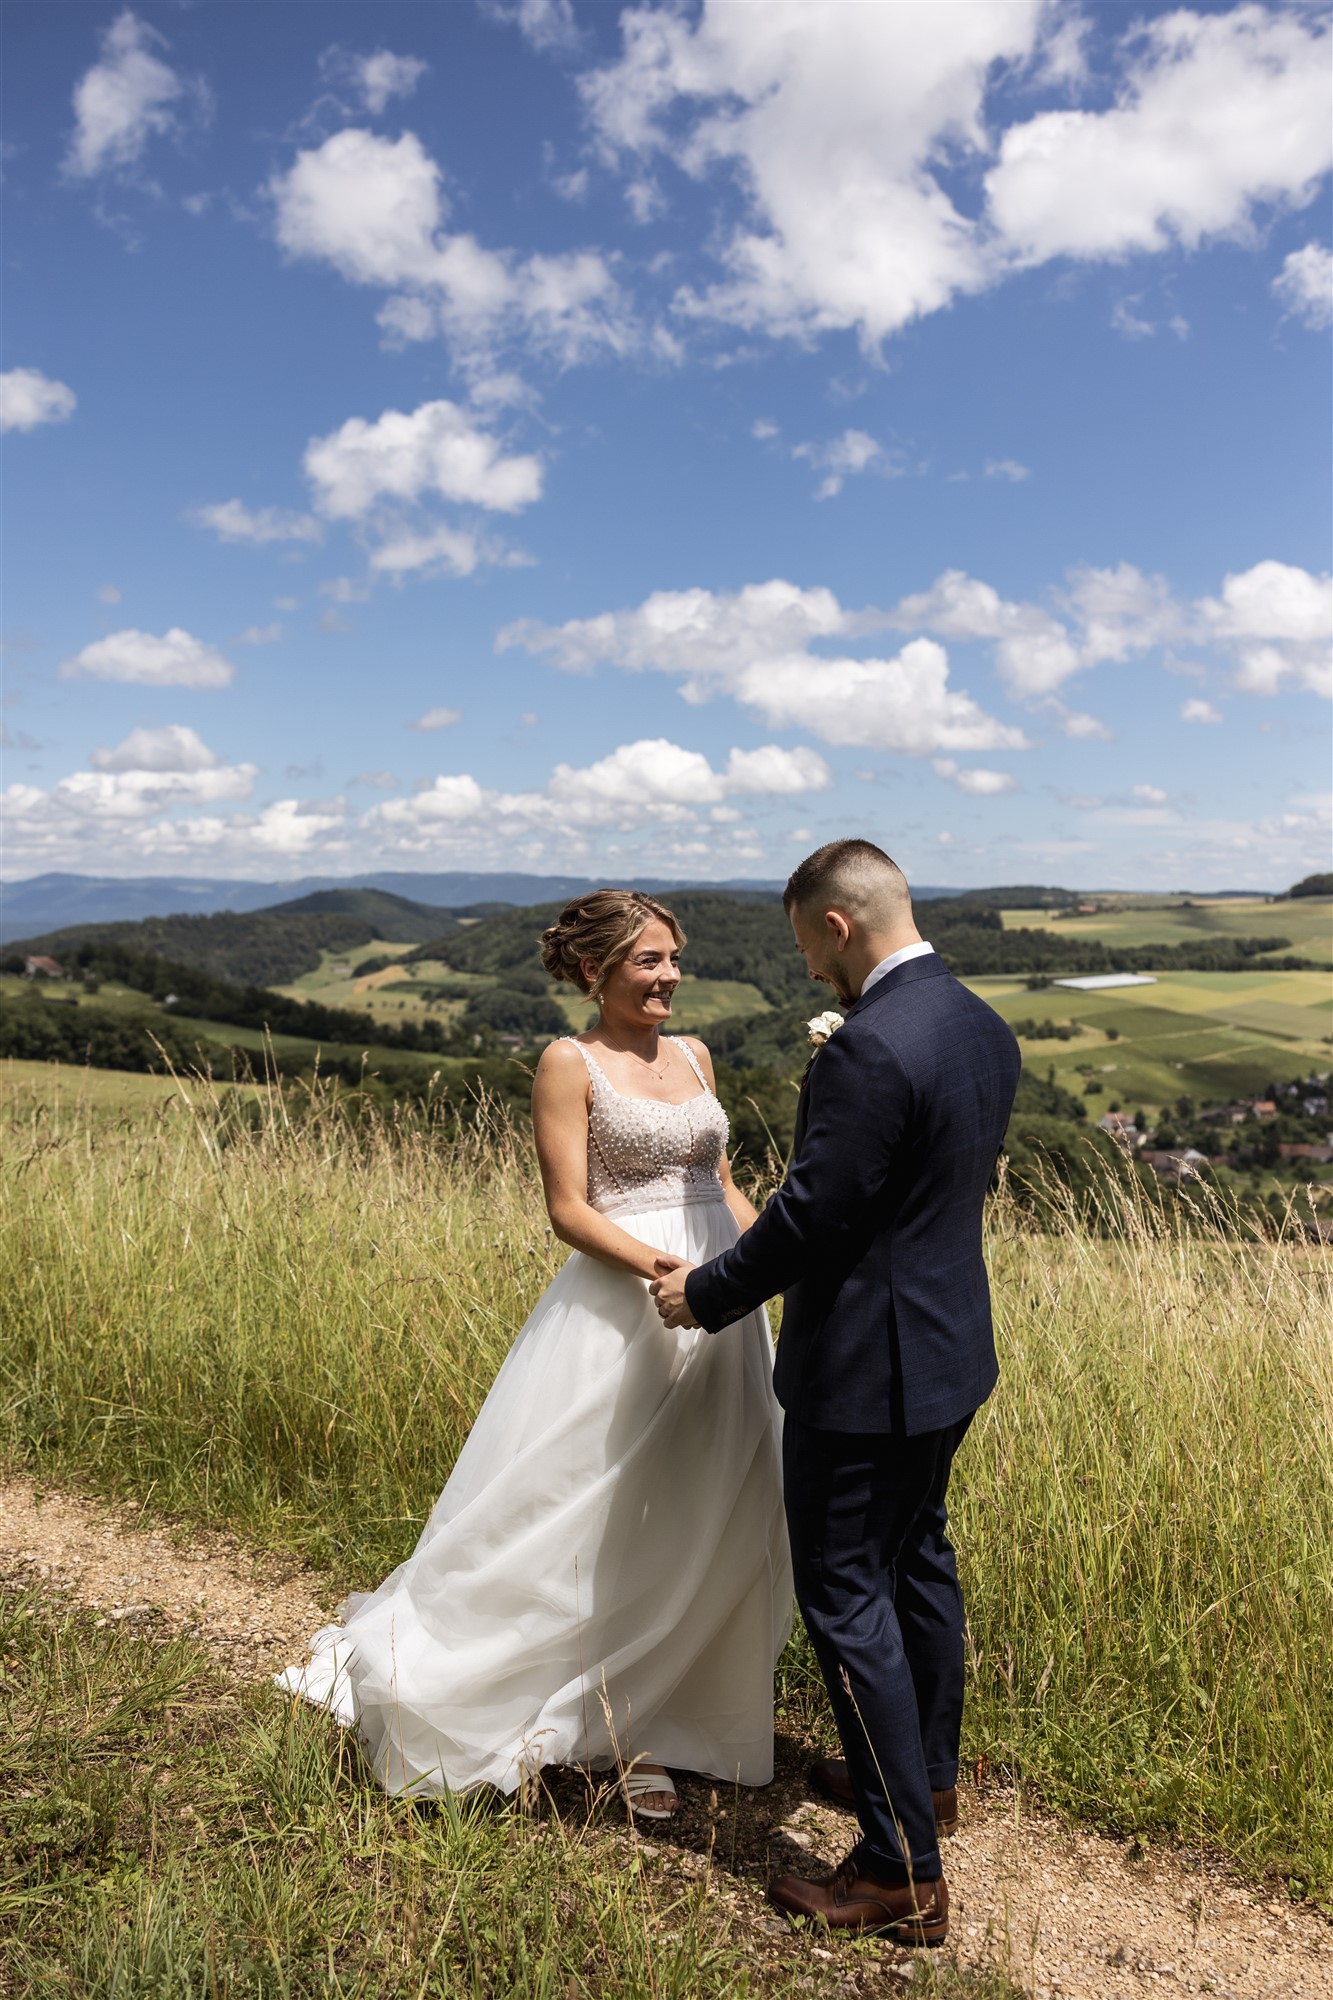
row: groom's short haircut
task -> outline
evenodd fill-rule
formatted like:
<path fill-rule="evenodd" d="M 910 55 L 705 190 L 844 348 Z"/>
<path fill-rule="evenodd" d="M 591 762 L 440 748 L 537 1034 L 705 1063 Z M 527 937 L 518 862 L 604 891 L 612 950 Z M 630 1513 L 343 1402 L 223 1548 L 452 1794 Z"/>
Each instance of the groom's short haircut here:
<path fill-rule="evenodd" d="M 836 908 L 871 932 L 891 931 L 911 916 L 910 890 L 902 870 L 882 849 L 865 839 L 845 839 L 828 843 L 804 859 L 791 874 L 783 894 L 784 909 L 790 914 L 794 908 Z"/>

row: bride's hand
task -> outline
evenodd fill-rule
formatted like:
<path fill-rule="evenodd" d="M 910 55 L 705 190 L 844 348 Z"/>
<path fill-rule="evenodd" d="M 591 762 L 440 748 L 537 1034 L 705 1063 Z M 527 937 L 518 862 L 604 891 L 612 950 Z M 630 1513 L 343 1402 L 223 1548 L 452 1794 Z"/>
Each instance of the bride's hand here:
<path fill-rule="evenodd" d="M 697 1328 L 699 1324 L 691 1312 L 685 1294 L 685 1281 L 696 1266 L 683 1259 L 662 1253 L 655 1260 L 656 1275 L 649 1288 L 664 1324 L 670 1328 Z"/>

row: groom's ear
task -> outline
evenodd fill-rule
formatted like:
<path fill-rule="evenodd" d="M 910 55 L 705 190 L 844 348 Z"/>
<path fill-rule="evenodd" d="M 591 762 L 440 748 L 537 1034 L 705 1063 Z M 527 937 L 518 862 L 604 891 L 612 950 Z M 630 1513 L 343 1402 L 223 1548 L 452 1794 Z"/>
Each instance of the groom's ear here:
<path fill-rule="evenodd" d="M 851 926 L 846 916 L 835 908 L 825 912 L 825 923 L 831 934 L 836 948 L 841 952 L 845 949 L 851 937 Z"/>

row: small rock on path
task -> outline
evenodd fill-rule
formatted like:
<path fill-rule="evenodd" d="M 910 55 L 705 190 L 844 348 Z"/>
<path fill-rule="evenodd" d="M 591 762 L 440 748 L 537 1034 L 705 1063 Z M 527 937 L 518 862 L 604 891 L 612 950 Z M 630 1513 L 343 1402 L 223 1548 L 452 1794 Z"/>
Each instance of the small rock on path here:
<path fill-rule="evenodd" d="M 1333 2000 L 1333 1927 L 1317 1913 L 1162 1848 L 1136 1863 L 1116 1841 L 1069 1828 L 1000 1793 L 984 1799 L 964 1786 L 962 1827 L 944 1848 L 951 1905 L 950 1955 L 977 1966 L 1002 1962 L 1034 2000 L 1139 2000 L 1212 1994 L 1214 2000 Z M 307 1638 L 332 1612 L 333 1594 L 325 1580 L 283 1563 L 228 1534 L 147 1526 L 135 1505 L 118 1506 L 16 1479 L 0 1480 L 0 1559 L 12 1570 L 113 1620 L 143 1619 L 154 1631 L 186 1634 L 219 1658 L 238 1680 L 254 1680 L 305 1658 Z M 767 1820 L 767 1850 L 775 1866 L 814 1872 L 816 1857 L 835 1861 L 857 1837 L 852 1818 L 783 1785 L 747 1796 L 747 1811 Z M 756 1900 L 753 1921 L 771 1951 L 772 1912 Z M 898 1956 L 885 1950 L 886 1973 Z"/>

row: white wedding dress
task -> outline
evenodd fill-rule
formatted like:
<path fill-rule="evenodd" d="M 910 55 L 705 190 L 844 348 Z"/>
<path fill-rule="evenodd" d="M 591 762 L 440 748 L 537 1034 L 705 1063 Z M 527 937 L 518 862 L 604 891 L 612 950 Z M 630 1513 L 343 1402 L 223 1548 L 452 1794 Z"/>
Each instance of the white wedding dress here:
<path fill-rule="evenodd" d="M 779 1410 L 773 1392 L 771 1335 L 762 1309 L 715 1336 L 663 1327 L 645 1282 L 574 1251 L 532 1312 L 504 1362 L 413 1553 L 370 1594 L 349 1596 L 336 1623 L 314 1635 L 310 1664 L 278 1676 L 278 1684 L 355 1726 L 378 1781 L 391 1793 L 437 1794 L 487 1782 L 510 1792 L 540 1765 L 606 1766 L 639 1758 L 757 1786 L 773 1774 L 773 1667 L 790 1629 L 792 1588 L 781 1495 Z M 739 1234 L 718 1178 L 728 1121 L 684 1042 L 677 1040 L 703 1087 L 683 1104 L 668 1104 L 619 1093 L 581 1042 L 591 1079 L 588 1201 L 639 1240 L 698 1263 L 720 1253 Z"/>

